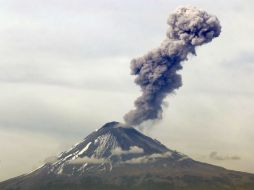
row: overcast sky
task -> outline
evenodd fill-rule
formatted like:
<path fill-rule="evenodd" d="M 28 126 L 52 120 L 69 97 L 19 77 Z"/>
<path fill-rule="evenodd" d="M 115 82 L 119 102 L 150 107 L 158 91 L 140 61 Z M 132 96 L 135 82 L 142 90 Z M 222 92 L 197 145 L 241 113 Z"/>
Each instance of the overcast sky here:
<path fill-rule="evenodd" d="M 254 27 L 254 4 L 252 0 L 128 0 L 97 0 L 93 1 L 83 0 L 0 0 L 0 167 L 0 181 L 30 171 L 43 164 L 44 160 L 59 153 L 84 138 L 91 132 L 105 123 L 113 120 L 123 121 L 122 116 L 133 107 L 133 102 L 140 93 L 139 88 L 134 84 L 129 67 L 131 59 L 143 55 L 149 50 L 157 47 L 164 38 L 167 28 L 166 21 L 169 14 L 177 7 L 183 5 L 195 5 L 217 16 L 221 22 L 222 28 L 221 36 L 212 42 L 197 49 L 197 56 L 189 58 L 182 71 L 183 85 L 176 93 L 167 98 L 168 105 L 163 114 L 164 119 L 152 127 L 145 128 L 145 133 L 159 140 L 171 149 L 175 149 L 186 154 L 195 159 L 237 170 L 246 171 L 254 173 L 254 151 L 253 147 L 254 131 Z"/>

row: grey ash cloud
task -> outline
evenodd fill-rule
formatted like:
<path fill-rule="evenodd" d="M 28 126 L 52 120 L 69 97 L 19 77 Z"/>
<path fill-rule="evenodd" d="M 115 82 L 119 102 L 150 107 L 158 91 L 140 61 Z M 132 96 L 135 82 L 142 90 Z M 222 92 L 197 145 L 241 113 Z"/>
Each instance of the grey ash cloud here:
<path fill-rule="evenodd" d="M 209 156 L 210 159 L 215 160 L 221 161 L 228 160 L 239 160 L 242 159 L 238 156 L 227 156 L 229 155 L 225 156 L 222 156 L 218 154 L 218 153 L 214 151 L 215 152 L 211 152 Z"/>
<path fill-rule="evenodd" d="M 162 116 L 162 106 L 167 95 L 175 92 L 175 90 L 182 86 L 182 82 L 181 75 L 177 72 L 182 69 L 181 63 L 186 60 L 189 54 L 196 55 L 195 48 L 209 42 L 214 38 L 219 36 L 221 31 L 220 23 L 217 17 L 210 15 L 206 12 L 195 7 L 188 6 L 190 7 L 179 7 L 174 13 L 170 15 L 167 22 L 169 26 L 166 39 L 163 41 L 159 47 L 149 52 L 142 57 L 131 60 L 131 74 L 137 76 L 135 79 L 135 83 L 141 87 L 142 95 L 135 100 L 135 109 L 131 111 L 124 116 L 126 123 L 133 125 L 138 125 L 145 121 L 149 120 L 160 119 Z"/>

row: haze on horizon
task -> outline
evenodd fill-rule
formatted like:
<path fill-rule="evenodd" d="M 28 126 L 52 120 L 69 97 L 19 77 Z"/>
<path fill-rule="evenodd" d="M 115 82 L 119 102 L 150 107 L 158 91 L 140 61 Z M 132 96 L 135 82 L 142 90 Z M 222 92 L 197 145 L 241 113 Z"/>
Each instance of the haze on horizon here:
<path fill-rule="evenodd" d="M 45 159 L 54 156 L 82 139 L 95 129 L 110 121 L 122 121 L 122 116 L 129 110 L 133 108 L 133 102 L 140 94 L 139 87 L 133 83 L 133 79 L 130 75 L 129 65 L 132 58 L 141 56 L 152 48 L 157 47 L 164 37 L 167 27 L 166 20 L 171 11 L 182 5 L 193 5 L 203 9 L 219 18 L 223 27 L 220 38 L 197 49 L 198 57 L 191 57 L 184 65 L 185 69 L 181 72 L 184 85 L 178 90 L 176 95 L 167 97 L 169 103 L 168 108 L 164 109 L 164 119 L 155 126 L 144 131 L 148 135 L 159 140 L 170 148 L 182 152 L 195 159 L 232 169 L 254 173 L 254 152 L 253 148 L 254 130 L 253 126 L 254 120 L 254 87 L 252 83 L 254 79 L 254 54 L 253 35 L 254 29 L 253 14 L 254 3 L 250 0 L 243 1 L 239 0 L 212 1 L 204 0 L 191 1 L 161 0 L 119 1 L 115 0 L 90 2 L 92 1 L 40 0 L 36 1 L 28 0 L 4 0 L 0 2 L 1 35 L 0 94 L 0 181 L 28 172 L 44 163 Z"/>

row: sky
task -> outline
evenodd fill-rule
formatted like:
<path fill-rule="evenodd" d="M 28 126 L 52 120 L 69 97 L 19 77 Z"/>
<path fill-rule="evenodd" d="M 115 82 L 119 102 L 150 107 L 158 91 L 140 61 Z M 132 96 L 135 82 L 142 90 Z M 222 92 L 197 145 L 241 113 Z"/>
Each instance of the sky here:
<path fill-rule="evenodd" d="M 157 139 L 170 148 L 181 152 L 197 160 L 225 167 L 231 169 L 254 173 L 254 151 L 253 147 L 254 131 L 254 43 L 254 14 L 253 10 L 254 4 L 252 0 L 137 0 L 122 1 L 116 0 L 97 0 L 93 1 L 81 0 L 70 1 L 66 0 L 0 0 L 0 142 L 0 181 L 31 171 L 43 164 L 47 158 L 54 156 L 70 147 L 107 122 L 114 121 L 123 121 L 123 115 L 133 108 L 133 102 L 140 93 L 140 88 L 133 83 L 134 77 L 130 75 L 130 62 L 132 58 L 142 56 L 148 51 L 159 46 L 165 35 L 167 28 L 166 20 L 169 14 L 179 6 L 188 5 L 193 5 L 203 9 L 219 18 L 222 26 L 222 31 L 220 37 L 197 49 L 197 56 L 190 56 L 188 61 L 184 62 L 182 72 L 183 86 L 173 95 L 167 97 L 168 106 L 164 110 L 162 120 L 153 126 L 144 127 L 143 132 Z"/>

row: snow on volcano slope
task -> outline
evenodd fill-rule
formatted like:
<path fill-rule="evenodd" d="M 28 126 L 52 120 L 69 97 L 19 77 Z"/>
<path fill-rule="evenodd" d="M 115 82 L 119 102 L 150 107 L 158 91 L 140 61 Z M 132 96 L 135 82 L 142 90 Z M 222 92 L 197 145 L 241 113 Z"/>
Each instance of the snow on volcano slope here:
<path fill-rule="evenodd" d="M 81 175 L 85 173 L 91 173 L 111 171 L 116 166 L 127 164 L 144 162 L 142 163 L 155 162 L 157 159 L 170 157 L 175 160 L 182 160 L 185 156 L 170 150 L 158 141 L 144 135 L 135 129 L 134 128 L 125 126 L 117 122 L 111 122 L 106 124 L 98 130 L 89 135 L 81 142 L 77 144 L 72 148 L 70 150 L 63 153 L 58 157 L 57 161 L 49 165 L 49 172 L 52 172 L 56 174 L 77 175 Z"/>

